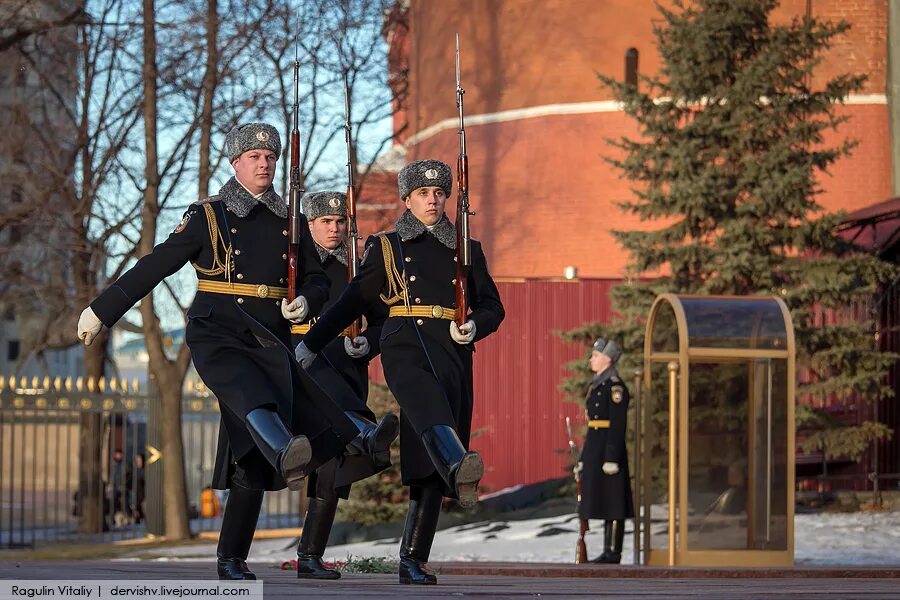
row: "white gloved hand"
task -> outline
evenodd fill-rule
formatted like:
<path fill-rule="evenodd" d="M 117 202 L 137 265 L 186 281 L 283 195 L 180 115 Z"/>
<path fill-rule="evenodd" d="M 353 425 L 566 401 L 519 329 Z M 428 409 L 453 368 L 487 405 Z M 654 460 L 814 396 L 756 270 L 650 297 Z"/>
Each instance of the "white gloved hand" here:
<path fill-rule="evenodd" d="M 583 463 L 584 462 L 580 461 L 574 466 L 573 471 L 573 473 L 576 478 L 580 477 L 581 474 L 583 470 Z"/>
<path fill-rule="evenodd" d="M 604 462 L 602 466 L 602 471 L 607 475 L 616 475 L 619 471 L 619 467 L 617 463 L 613 462 Z"/>
<path fill-rule="evenodd" d="M 450 333 L 453 340 L 457 343 L 462 345 L 470 343 L 474 340 L 476 332 L 476 326 L 474 321 L 470 319 L 459 328 L 454 320 L 450 322 Z"/>
<path fill-rule="evenodd" d="M 307 348 L 304 342 L 301 341 L 296 347 L 295 352 L 295 357 L 297 361 L 304 370 L 308 368 L 312 364 L 317 355 Z"/>
<path fill-rule="evenodd" d="M 304 296 L 297 296 L 294 300 L 289 303 L 283 298 L 281 302 L 281 312 L 284 318 L 293 323 L 301 323 L 306 317 L 309 311 L 308 304 Z"/>
<path fill-rule="evenodd" d="M 77 333 L 78 337 L 86 346 L 91 344 L 93 340 L 99 333 L 102 327 L 102 323 L 98 318 L 90 306 L 82 312 L 77 325 Z"/>
<path fill-rule="evenodd" d="M 344 337 L 344 347 L 347 354 L 353 358 L 360 358 L 365 356 L 369 353 L 370 345 L 366 337 L 360 335 L 352 339 L 348 337 Z"/>

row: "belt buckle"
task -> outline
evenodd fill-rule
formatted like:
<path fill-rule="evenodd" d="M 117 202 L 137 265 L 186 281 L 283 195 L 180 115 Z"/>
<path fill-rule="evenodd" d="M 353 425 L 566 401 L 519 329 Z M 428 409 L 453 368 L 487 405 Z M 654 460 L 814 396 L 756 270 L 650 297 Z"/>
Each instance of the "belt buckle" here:
<path fill-rule="evenodd" d="M 266 284 L 262 284 L 257 287 L 256 293 L 259 298 L 264 298 L 268 297 L 269 293 L 269 288 Z"/>
<path fill-rule="evenodd" d="M 436 305 L 432 307 L 432 316 L 435 318 L 442 318 L 444 311 L 443 307 Z"/>

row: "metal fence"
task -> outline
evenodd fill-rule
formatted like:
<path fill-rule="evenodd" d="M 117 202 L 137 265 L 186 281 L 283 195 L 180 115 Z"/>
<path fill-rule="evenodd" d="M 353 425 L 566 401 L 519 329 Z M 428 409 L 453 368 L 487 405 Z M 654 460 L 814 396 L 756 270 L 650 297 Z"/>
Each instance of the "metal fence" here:
<path fill-rule="evenodd" d="M 158 403 L 152 390 L 140 389 L 136 381 L 112 380 L 86 381 L 81 379 L 0 377 L 0 548 L 27 548 L 50 542 L 101 542 L 163 534 L 164 529 L 162 499 L 162 469 L 166 463 L 159 450 Z M 188 386 L 183 398 L 182 427 L 189 517 L 193 533 L 218 530 L 228 494 L 210 489 L 220 420 L 216 398 L 201 384 Z M 305 507 L 303 493 L 286 490 L 267 494 L 259 521 L 260 529 L 299 527 Z"/>

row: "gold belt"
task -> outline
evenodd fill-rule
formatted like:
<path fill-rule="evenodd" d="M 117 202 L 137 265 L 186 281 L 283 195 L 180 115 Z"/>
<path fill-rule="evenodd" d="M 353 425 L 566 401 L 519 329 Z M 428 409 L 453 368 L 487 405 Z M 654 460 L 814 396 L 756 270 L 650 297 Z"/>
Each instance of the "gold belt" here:
<path fill-rule="evenodd" d="M 594 429 L 605 429 L 610 427 L 610 420 L 588 420 L 588 427 Z"/>
<path fill-rule="evenodd" d="M 281 287 L 270 286 L 263 284 L 248 284 L 221 282 L 200 279 L 198 282 L 198 291 L 239 296 L 249 296 L 261 298 L 287 299 L 287 288 Z"/>
<path fill-rule="evenodd" d="M 291 325 L 290 332 L 293 334 L 300 334 L 302 335 L 308 333 L 312 326 L 309 322 L 304 324 L 299 324 Z M 349 336 L 351 333 L 351 329 L 348 327 L 341 332 L 341 336 Z"/>
<path fill-rule="evenodd" d="M 422 317 L 455 320 L 457 312 L 455 308 L 450 308 L 434 305 L 410 306 L 397 305 L 389 307 L 389 317 Z"/>

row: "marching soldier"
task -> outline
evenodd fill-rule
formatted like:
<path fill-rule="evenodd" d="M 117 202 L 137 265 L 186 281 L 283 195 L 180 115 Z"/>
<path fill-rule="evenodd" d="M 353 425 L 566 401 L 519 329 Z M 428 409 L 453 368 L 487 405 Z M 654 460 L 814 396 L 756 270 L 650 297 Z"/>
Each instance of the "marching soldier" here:
<path fill-rule="evenodd" d="M 198 275 L 198 291 L 188 313 L 185 335 L 197 372 L 217 397 L 222 415 L 213 487 L 230 490 L 217 552 L 217 569 L 220 579 L 256 579 L 245 564 L 265 490 L 299 489 L 303 478 L 323 463 L 347 452 L 347 445 L 364 445 L 367 453 L 375 458 L 388 448 L 378 446 L 295 364 L 290 345 L 290 324 L 321 308 L 328 296 L 328 284 L 304 221 L 300 261 L 302 273 L 294 301 L 286 302 L 288 211 L 285 203 L 271 185 L 281 147 L 278 131 L 266 123 L 249 123 L 230 130 L 224 143 L 235 174 L 221 189 L 219 194 L 191 205 L 172 234 L 97 297 L 79 318 L 78 335 L 88 345 L 104 326 L 110 327 L 162 280 L 190 261 Z"/>
<path fill-rule="evenodd" d="M 452 188 L 451 167 L 437 160 L 419 160 L 404 167 L 398 177 L 399 193 L 407 208 L 393 230 L 369 237 L 360 271 L 337 302 L 321 317 L 297 347 L 297 358 L 304 367 L 369 306 L 383 304 L 390 310 L 380 336 L 382 363 L 387 383 L 401 407 L 401 466 L 403 483 L 410 486 L 410 505 L 400 550 L 400 584 L 435 584 L 436 578 L 426 565 L 436 529 L 443 496 L 455 497 L 465 508 L 477 503 L 477 486 L 484 472 L 481 456 L 468 450 L 473 404 L 472 364 L 474 343 L 497 330 L 505 315 L 499 294 L 490 275 L 480 242 L 471 240 L 472 266 L 469 277 L 470 313 L 461 328 L 455 322 L 456 230 L 443 211 Z"/>
<path fill-rule="evenodd" d="M 394 414 L 386 416 L 377 431 L 374 427 L 375 416 L 366 404 L 368 393 L 368 362 L 380 353 L 379 336 L 387 311 L 382 305 L 372 305 L 366 313 L 367 328 L 355 339 L 342 336 L 335 339 L 325 347 L 307 371 L 352 420 L 385 439 L 378 443 L 381 448 L 397 437 L 400 422 Z M 310 476 L 307 487 L 309 502 L 298 550 L 297 578 L 338 579 L 341 572 L 326 567 L 321 561 L 333 523 L 339 498 L 347 499 L 350 489 L 349 482 L 356 481 L 390 466 L 390 452 L 386 450 L 373 462 L 364 457 L 345 457 L 340 461 L 331 459 Z M 347 195 L 341 192 L 322 192 L 303 196 L 303 208 L 321 265 L 330 282 L 330 295 L 323 312 L 339 297 L 348 284 L 347 217 Z M 291 325 L 292 341 L 299 343 L 317 318 L 311 315 L 301 324 Z"/>
<path fill-rule="evenodd" d="M 627 389 L 618 375 L 615 365 L 623 352 L 614 342 L 600 338 L 593 344 L 590 365 L 594 375 L 585 401 L 588 430 L 584 443 L 580 462 L 577 468 L 581 470 L 582 494 L 578 515 L 582 519 L 604 519 L 604 552 L 591 562 L 616 564 L 620 563 L 624 534 L 624 520 L 634 517 L 632 495 L 630 484 L 625 438 L 629 397 Z"/>

